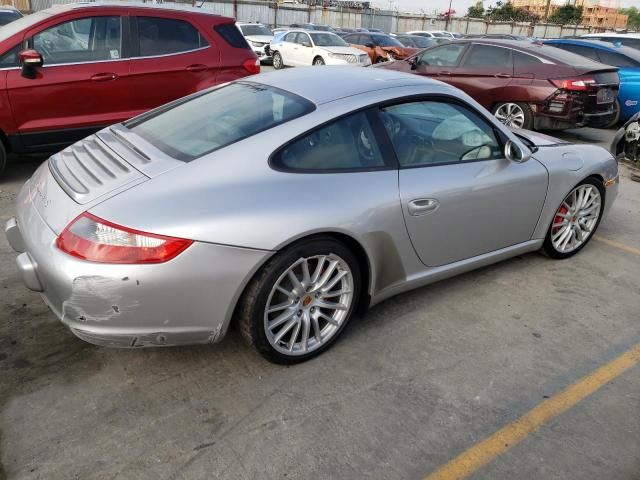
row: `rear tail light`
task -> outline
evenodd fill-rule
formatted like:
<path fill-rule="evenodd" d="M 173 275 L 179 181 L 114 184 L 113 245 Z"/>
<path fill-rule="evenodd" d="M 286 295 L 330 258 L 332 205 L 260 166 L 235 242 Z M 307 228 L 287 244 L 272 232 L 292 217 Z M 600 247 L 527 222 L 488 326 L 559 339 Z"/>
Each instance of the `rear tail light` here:
<path fill-rule="evenodd" d="M 255 59 L 251 58 L 244 61 L 242 65 L 245 70 L 250 74 L 259 74 L 260 72 L 260 63 L 259 59 Z"/>
<path fill-rule="evenodd" d="M 595 78 L 589 77 L 578 77 L 576 78 L 552 79 L 551 82 L 558 88 L 563 90 L 574 91 L 586 91 L 590 89 L 596 82 Z"/>
<path fill-rule="evenodd" d="M 79 216 L 69 224 L 56 240 L 56 244 L 59 249 L 73 256 L 84 260 L 102 263 L 125 264 L 136 264 L 159 263 L 165 262 L 175 257 L 193 243 L 191 240 L 182 239 L 143 232 L 117 225 L 85 212 Z"/>

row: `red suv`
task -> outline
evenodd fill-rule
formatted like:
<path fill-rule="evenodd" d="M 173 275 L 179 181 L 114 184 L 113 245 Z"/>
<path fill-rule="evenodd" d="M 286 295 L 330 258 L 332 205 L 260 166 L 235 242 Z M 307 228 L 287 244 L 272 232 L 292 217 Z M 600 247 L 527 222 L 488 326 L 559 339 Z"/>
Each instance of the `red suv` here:
<path fill-rule="evenodd" d="M 156 5 L 147 7 L 143 5 L 72 4 L 50 8 L 19 19 L 0 28 L 0 173 L 4 167 L 7 153 L 31 153 L 55 151 L 108 125 L 125 120 L 160 105 L 205 88 L 259 72 L 259 62 L 231 18 L 219 16 L 197 8 L 166 8 Z"/>

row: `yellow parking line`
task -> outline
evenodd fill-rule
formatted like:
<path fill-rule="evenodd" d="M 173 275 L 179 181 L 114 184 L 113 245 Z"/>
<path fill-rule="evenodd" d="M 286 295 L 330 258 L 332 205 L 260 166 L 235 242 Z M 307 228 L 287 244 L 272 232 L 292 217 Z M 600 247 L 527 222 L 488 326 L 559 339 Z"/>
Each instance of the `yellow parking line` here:
<path fill-rule="evenodd" d="M 624 244 L 602 237 L 596 234 L 593 239 L 613 247 L 620 249 L 629 253 L 634 253 L 632 254 L 640 255 L 640 249 L 628 246 Z"/>
<path fill-rule="evenodd" d="M 640 342 L 621 355 L 578 381 L 561 392 L 544 401 L 516 420 L 502 428 L 484 440 L 476 444 L 455 458 L 426 477 L 425 480 L 447 480 L 462 479 L 472 474 L 515 445 L 542 426 L 578 403 L 620 375 L 640 362 Z"/>

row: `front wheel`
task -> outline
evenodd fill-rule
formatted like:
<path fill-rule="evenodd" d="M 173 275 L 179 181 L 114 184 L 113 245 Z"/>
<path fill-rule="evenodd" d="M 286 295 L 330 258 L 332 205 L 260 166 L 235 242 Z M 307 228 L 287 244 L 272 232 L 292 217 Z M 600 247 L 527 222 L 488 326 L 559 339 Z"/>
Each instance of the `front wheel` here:
<path fill-rule="evenodd" d="M 533 114 L 529 106 L 525 103 L 505 102 L 503 103 L 498 103 L 493 107 L 492 112 L 499 121 L 509 127 L 524 129 L 532 129 L 534 124 L 533 119 Z"/>
<path fill-rule="evenodd" d="M 277 254 L 258 272 L 245 291 L 238 310 L 238 321 L 242 335 L 262 355 L 269 360 L 277 363 L 288 364 L 303 362 L 322 353 L 337 339 L 354 313 L 359 296 L 361 277 L 358 261 L 346 246 L 329 237 L 322 237 L 299 242 Z"/>
<path fill-rule="evenodd" d="M 6 166 L 7 160 L 7 154 L 3 144 L 1 140 L 0 142 L 0 177 L 1 177 Z"/>
<path fill-rule="evenodd" d="M 280 53 L 281 52 L 274 52 L 272 58 L 273 68 L 277 70 L 280 69 L 284 68 L 284 65 L 282 57 Z"/>
<path fill-rule="evenodd" d="M 573 189 L 566 197 L 556 211 L 544 242 L 543 250 L 550 258 L 563 259 L 574 255 L 582 249 L 589 241 L 599 225 L 604 205 L 604 188 L 602 183 L 593 178 L 588 178 Z"/>
<path fill-rule="evenodd" d="M 325 62 L 322 57 L 316 57 L 313 61 L 313 66 L 321 66 L 325 65 Z"/>

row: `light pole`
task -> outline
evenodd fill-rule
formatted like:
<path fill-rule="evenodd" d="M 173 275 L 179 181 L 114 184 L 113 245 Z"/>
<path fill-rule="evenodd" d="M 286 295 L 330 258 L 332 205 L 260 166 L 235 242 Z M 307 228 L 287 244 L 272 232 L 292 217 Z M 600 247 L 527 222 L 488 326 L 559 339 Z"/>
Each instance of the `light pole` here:
<path fill-rule="evenodd" d="M 445 31 L 448 31 L 449 29 L 449 25 L 452 8 L 452 0 L 449 0 L 449 8 L 446 14 L 446 20 L 445 27 Z"/>

